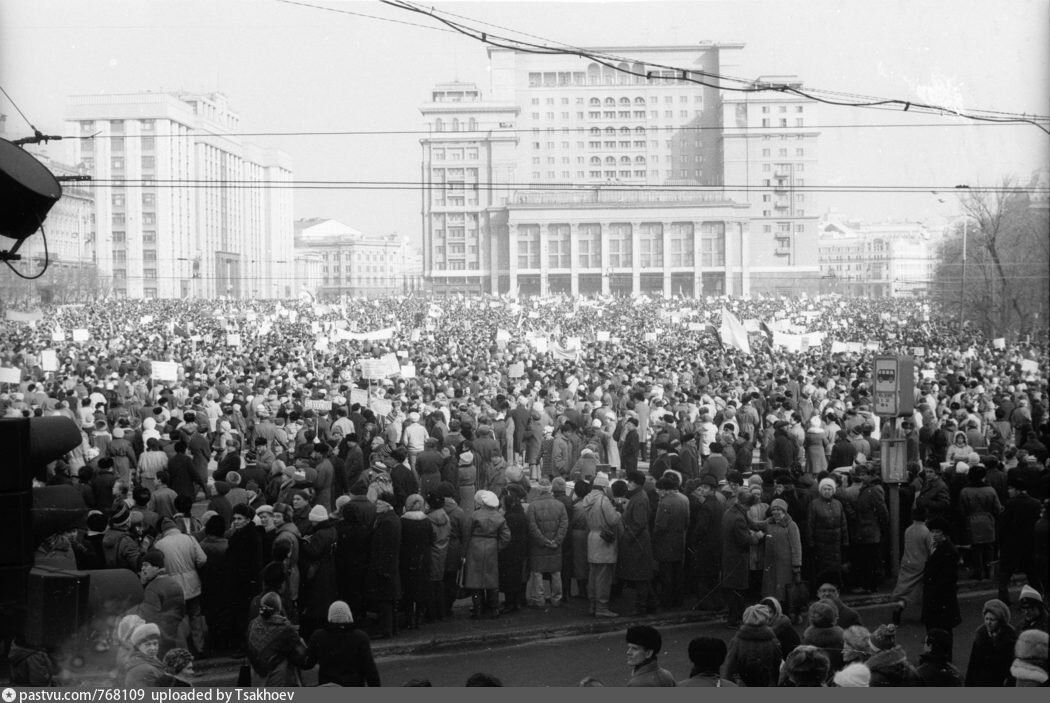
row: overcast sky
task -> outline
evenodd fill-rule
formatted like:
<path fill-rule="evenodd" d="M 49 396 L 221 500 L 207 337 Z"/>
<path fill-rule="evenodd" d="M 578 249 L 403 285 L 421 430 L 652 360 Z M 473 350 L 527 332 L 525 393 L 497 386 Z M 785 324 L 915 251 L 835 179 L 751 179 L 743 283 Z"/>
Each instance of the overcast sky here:
<path fill-rule="evenodd" d="M 423 126 L 418 109 L 435 83 L 456 79 L 475 82 L 487 93 L 486 51 L 481 42 L 440 29 L 436 21 L 376 2 L 301 1 L 338 9 L 338 13 L 272 0 L 3 0 L 0 4 L 0 83 L 30 121 L 47 133 L 61 133 L 68 94 L 179 90 L 226 93 L 246 132 L 415 131 Z M 961 108 L 1050 115 L 1050 0 L 785 0 L 660 2 L 602 2 L 510 2 L 436 3 L 439 9 L 544 39 L 579 46 L 677 45 L 705 41 L 746 43 L 731 71 L 734 76 L 797 74 L 807 86 L 839 92 L 936 103 Z M 988 126 L 951 117 L 821 106 L 821 172 L 827 185 L 950 187 L 958 183 L 992 185 L 1009 175 L 1027 181 L 1032 171 L 1050 162 L 1050 136 L 1030 125 Z M 289 153 L 297 180 L 403 181 L 419 179 L 419 134 L 259 136 L 245 139 Z M 419 193 L 413 190 L 299 191 L 295 195 L 295 217 L 332 217 L 369 233 L 419 236 Z M 956 202 L 939 203 L 935 195 L 858 194 L 821 194 L 820 210 L 833 208 L 860 219 L 931 219 L 959 212 Z M 7 114 L 7 139 L 28 135 L 30 129 L 1 95 L 0 112 Z"/>

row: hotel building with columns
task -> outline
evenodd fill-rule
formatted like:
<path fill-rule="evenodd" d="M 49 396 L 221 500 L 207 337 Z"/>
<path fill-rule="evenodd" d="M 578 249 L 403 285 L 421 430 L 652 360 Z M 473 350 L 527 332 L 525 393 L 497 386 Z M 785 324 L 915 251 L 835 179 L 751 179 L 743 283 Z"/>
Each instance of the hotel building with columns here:
<path fill-rule="evenodd" d="M 817 207 L 803 183 L 817 172 L 812 101 L 780 92 L 724 93 L 708 76 L 734 72 L 729 58 L 744 45 L 703 43 L 693 46 L 603 48 L 592 52 L 633 57 L 614 69 L 581 57 L 524 53 L 498 48 L 488 49 L 490 85 L 486 95 L 471 83 L 438 84 L 420 109 L 428 129 L 421 142 L 424 275 L 430 290 L 452 292 L 686 295 L 818 292 L 819 282 Z M 793 76 L 768 79 L 799 86 Z M 690 67 L 686 75 L 665 66 Z"/>

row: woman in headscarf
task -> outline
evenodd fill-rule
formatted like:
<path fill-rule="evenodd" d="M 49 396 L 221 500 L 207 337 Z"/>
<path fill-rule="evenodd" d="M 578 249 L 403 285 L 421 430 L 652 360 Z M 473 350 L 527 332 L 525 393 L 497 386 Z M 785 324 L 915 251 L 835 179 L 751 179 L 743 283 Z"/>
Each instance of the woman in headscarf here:
<path fill-rule="evenodd" d="M 308 651 L 296 629 L 284 615 L 280 595 L 271 591 L 262 596 L 259 606 L 259 615 L 250 623 L 248 631 L 247 654 L 248 660 L 257 676 L 262 677 L 261 685 L 265 687 L 297 687 L 302 685 L 300 668 L 308 664 Z"/>
<path fill-rule="evenodd" d="M 833 478 L 824 478 L 819 483 L 819 496 L 811 501 L 808 507 L 806 526 L 807 532 L 805 548 L 811 551 L 813 558 L 813 571 L 812 578 L 814 583 L 829 580 L 841 581 L 842 557 L 843 549 L 849 545 L 849 536 L 846 515 L 842 503 L 834 496 L 838 485 Z"/>
<path fill-rule="evenodd" d="M 403 594 L 401 603 L 402 611 L 407 619 L 407 629 L 418 629 L 429 600 L 430 582 L 431 551 L 435 538 L 435 528 L 424 511 L 425 505 L 423 497 L 418 494 L 412 494 L 406 497 L 405 511 L 401 518 L 400 570 Z"/>
<path fill-rule="evenodd" d="M 498 555 L 511 541 L 510 529 L 499 510 L 499 501 L 496 494 L 482 489 L 475 494 L 474 512 L 470 517 L 471 522 L 466 545 L 464 587 L 472 590 L 473 609 L 472 618 L 478 618 L 485 614 L 498 618 L 498 600 L 499 576 Z"/>
<path fill-rule="evenodd" d="M 953 464 L 960 462 L 966 462 L 974 452 L 973 448 L 969 445 L 965 432 L 961 431 L 956 431 L 953 436 L 953 440 L 952 445 L 948 448 L 946 456 L 946 462 Z"/>
<path fill-rule="evenodd" d="M 791 620 L 783 611 L 779 601 L 776 597 L 766 596 L 758 604 L 767 608 L 770 613 L 769 625 L 781 646 L 781 653 L 784 658 L 797 646 L 801 643 L 801 636 L 794 628 Z"/>

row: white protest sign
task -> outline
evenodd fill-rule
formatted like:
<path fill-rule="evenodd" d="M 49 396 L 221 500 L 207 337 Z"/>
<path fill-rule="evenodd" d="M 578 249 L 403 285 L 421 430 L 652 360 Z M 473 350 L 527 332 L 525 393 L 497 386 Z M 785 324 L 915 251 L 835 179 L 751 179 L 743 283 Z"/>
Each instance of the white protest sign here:
<path fill-rule="evenodd" d="M 379 359 L 363 359 L 360 361 L 362 377 L 367 379 L 376 380 L 384 378 L 383 369 Z"/>
<path fill-rule="evenodd" d="M 409 355 L 407 350 L 398 350 L 396 355 L 400 358 L 407 358 Z"/>
<path fill-rule="evenodd" d="M 417 328 L 412 330 L 410 336 L 410 340 L 412 343 L 416 343 L 420 341 L 421 337 L 421 330 Z"/>
<path fill-rule="evenodd" d="M 88 330 L 83 328 L 73 329 L 73 338 L 72 336 L 74 342 L 87 342 L 90 338 L 90 334 Z"/>
<path fill-rule="evenodd" d="M 41 367 L 43 371 L 48 372 L 58 371 L 59 365 L 57 352 L 53 349 L 46 349 L 41 351 Z"/>
<path fill-rule="evenodd" d="M 922 369 L 921 374 L 923 379 L 935 379 L 935 371 L 931 369 Z"/>
<path fill-rule="evenodd" d="M 1005 338 L 994 338 L 993 341 L 993 347 L 996 349 L 1005 349 Z"/>
<path fill-rule="evenodd" d="M 610 332 L 606 330 L 600 330 L 596 332 L 596 342 L 608 342 L 610 338 Z"/>
<path fill-rule="evenodd" d="M 912 355 L 916 357 L 925 357 L 925 347 L 912 347 Z"/>
<path fill-rule="evenodd" d="M 511 335 L 509 331 L 502 329 L 498 329 L 496 336 L 496 343 L 506 343 L 510 341 Z"/>
<path fill-rule="evenodd" d="M 530 344 L 537 353 L 543 354 L 547 352 L 549 348 L 549 340 L 545 337 L 530 337 L 528 340 Z"/>
<path fill-rule="evenodd" d="M 860 353 L 864 351 L 864 346 L 859 342 L 848 342 L 847 345 L 847 350 L 852 353 Z"/>
<path fill-rule="evenodd" d="M 524 376 L 524 363 L 520 362 L 517 362 L 510 365 L 508 369 L 508 377 L 512 379 L 516 378 L 520 378 Z"/>
<path fill-rule="evenodd" d="M 8 367 L 0 367 L 0 383 L 20 384 L 22 374 L 20 369 Z"/>
<path fill-rule="evenodd" d="M 837 341 L 833 341 L 831 347 L 831 354 L 844 353 L 847 351 L 847 344 L 843 342 Z"/>
<path fill-rule="evenodd" d="M 690 332 L 702 332 L 705 328 L 702 323 L 689 322 L 687 328 Z"/>
<path fill-rule="evenodd" d="M 327 413 L 331 411 L 332 405 L 332 401 L 328 399 L 307 399 L 304 404 L 304 408 L 320 413 Z"/>
<path fill-rule="evenodd" d="M 151 377 L 156 380 L 173 382 L 177 382 L 177 363 L 173 361 L 151 361 Z"/>
<path fill-rule="evenodd" d="M 1020 362 L 1021 371 L 1026 374 L 1034 374 L 1038 372 L 1038 365 L 1036 361 L 1032 360 L 1025 359 Z"/>
<path fill-rule="evenodd" d="M 376 415 L 380 417 L 386 417 L 392 412 L 392 404 L 389 400 L 378 398 L 373 398 L 371 401 L 369 406 Z"/>
<path fill-rule="evenodd" d="M 140 324 L 145 325 L 152 323 L 155 318 L 151 315 L 144 315 L 140 317 Z"/>
<path fill-rule="evenodd" d="M 864 348 L 870 351 L 879 351 L 881 347 L 879 343 L 870 341 L 865 343 Z"/>
<path fill-rule="evenodd" d="M 241 346 L 241 338 L 240 334 L 227 334 L 227 346 L 233 347 L 237 347 Z"/>
<path fill-rule="evenodd" d="M 57 342 L 65 342 L 65 333 L 63 330 L 59 329 L 53 332 L 51 336 L 52 341 Z"/>
<path fill-rule="evenodd" d="M 400 374 L 402 378 L 416 378 L 416 368 L 414 364 L 405 364 L 400 366 Z"/>
<path fill-rule="evenodd" d="M 383 376 L 387 376 L 399 374 L 401 369 L 400 363 L 395 353 L 386 353 L 379 360 L 380 370 Z"/>
<path fill-rule="evenodd" d="M 330 339 L 326 336 L 320 336 L 315 339 L 314 350 L 322 352 L 327 352 L 329 348 Z"/>
<path fill-rule="evenodd" d="M 657 334 L 653 332 L 648 332 L 644 334 L 643 339 L 646 342 L 657 342 Z"/>
<path fill-rule="evenodd" d="M 351 388 L 349 401 L 350 405 L 358 404 L 365 408 L 368 405 L 369 395 L 367 390 L 356 388 Z"/>

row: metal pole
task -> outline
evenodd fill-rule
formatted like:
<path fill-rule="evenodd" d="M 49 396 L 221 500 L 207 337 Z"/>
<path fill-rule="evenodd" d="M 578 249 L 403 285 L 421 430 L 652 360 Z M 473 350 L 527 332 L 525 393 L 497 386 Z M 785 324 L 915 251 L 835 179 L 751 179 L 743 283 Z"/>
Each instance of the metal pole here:
<path fill-rule="evenodd" d="M 964 301 L 966 278 L 967 242 L 968 217 L 964 217 L 964 224 L 962 244 L 962 254 L 961 281 L 959 305 L 959 324 L 961 329 L 963 322 Z"/>

